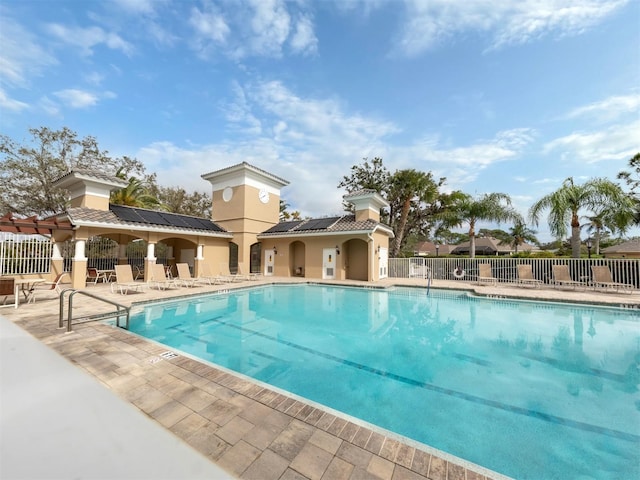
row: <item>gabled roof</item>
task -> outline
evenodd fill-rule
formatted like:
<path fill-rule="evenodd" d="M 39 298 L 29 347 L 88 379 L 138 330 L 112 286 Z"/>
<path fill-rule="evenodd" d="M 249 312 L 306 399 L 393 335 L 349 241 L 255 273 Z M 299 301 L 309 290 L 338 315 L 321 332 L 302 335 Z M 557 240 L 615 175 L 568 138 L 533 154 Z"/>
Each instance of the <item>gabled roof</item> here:
<path fill-rule="evenodd" d="M 160 211 L 117 205 L 110 205 L 108 211 L 87 208 L 85 207 L 71 208 L 64 214 L 74 226 L 119 227 L 126 227 L 131 230 L 185 233 L 196 233 L 209 236 L 229 237 L 233 236 L 223 228 L 209 219 Z"/>
<path fill-rule="evenodd" d="M 267 178 L 282 186 L 290 185 L 288 181 L 283 179 L 264 170 L 254 166 L 246 162 L 242 162 L 242 163 L 234 165 L 221 169 L 217 170 L 201 175 L 202 178 L 206 180 L 210 180 L 217 177 L 238 173 L 245 171 L 249 171 L 259 175 L 259 176 Z"/>
<path fill-rule="evenodd" d="M 640 239 L 632 239 L 617 245 L 615 245 L 602 249 L 601 252 L 606 253 L 640 253 Z"/>
<path fill-rule="evenodd" d="M 356 221 L 354 215 L 344 215 L 346 216 L 310 219 L 297 221 L 280 222 L 257 236 L 258 238 L 267 237 L 284 236 L 289 237 L 293 236 L 337 234 L 352 233 L 371 233 L 377 230 L 385 231 L 392 239 L 394 236 L 393 231 L 387 226 L 374 220 Z"/>
<path fill-rule="evenodd" d="M 123 188 L 129 185 L 127 181 L 112 175 L 106 174 L 103 172 L 86 169 L 76 169 L 66 173 L 54 181 L 54 185 L 63 188 L 65 188 L 80 181 L 93 181 L 115 188 Z"/>

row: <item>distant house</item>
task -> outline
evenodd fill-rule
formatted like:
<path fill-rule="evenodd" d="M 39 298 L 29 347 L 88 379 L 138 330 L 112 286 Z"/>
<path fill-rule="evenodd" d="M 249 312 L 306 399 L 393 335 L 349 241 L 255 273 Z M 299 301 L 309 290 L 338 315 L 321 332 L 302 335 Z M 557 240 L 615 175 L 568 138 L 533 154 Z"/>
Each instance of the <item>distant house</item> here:
<path fill-rule="evenodd" d="M 475 242 L 475 251 L 476 255 L 493 255 L 498 256 L 511 255 L 517 253 L 514 247 L 505 243 L 500 243 L 500 240 L 493 237 L 476 237 Z M 451 253 L 457 255 L 468 255 L 470 252 L 470 241 L 468 241 L 456 246 Z M 530 252 L 538 249 L 537 247 L 526 243 L 518 246 L 518 252 Z"/>
<path fill-rule="evenodd" d="M 640 258 L 640 239 L 633 239 L 620 244 L 608 247 L 601 250 L 601 254 L 606 258 Z"/>
<path fill-rule="evenodd" d="M 427 256 L 446 255 L 451 254 L 452 250 L 457 247 L 454 245 L 438 244 L 438 248 L 436 250 L 436 245 L 434 242 L 427 241 L 416 244 L 414 251 L 414 256 Z"/>

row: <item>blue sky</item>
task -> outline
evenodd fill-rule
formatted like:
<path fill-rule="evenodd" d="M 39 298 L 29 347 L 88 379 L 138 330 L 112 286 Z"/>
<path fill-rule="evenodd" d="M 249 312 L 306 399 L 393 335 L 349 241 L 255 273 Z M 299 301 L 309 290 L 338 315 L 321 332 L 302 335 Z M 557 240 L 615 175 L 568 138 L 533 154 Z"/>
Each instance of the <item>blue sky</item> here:
<path fill-rule="evenodd" d="M 614 178 L 640 149 L 640 2 L 636 0 L 417 0 L 325 1 L 233 0 L 211 1 L 129 0 L 87 1 L 3 0 L 0 6 L 0 132 L 20 142 L 28 138 L 28 128 L 45 126 L 55 129 L 67 126 L 82 136 L 93 135 L 112 156 L 128 155 L 143 161 L 149 173 L 157 172 L 159 184 L 209 192 L 211 187 L 199 175 L 245 161 L 291 181 L 281 194 L 291 208 L 311 217 L 340 213 L 342 192 L 336 185 L 362 158 L 382 157 L 388 169 L 414 168 L 447 178 L 446 190 L 462 190 L 473 195 L 491 192 L 506 192 L 524 215 L 533 202 L 558 188 L 569 175 L 579 182 L 595 177 Z M 551 240 L 544 220 L 537 229 L 540 240 Z"/>

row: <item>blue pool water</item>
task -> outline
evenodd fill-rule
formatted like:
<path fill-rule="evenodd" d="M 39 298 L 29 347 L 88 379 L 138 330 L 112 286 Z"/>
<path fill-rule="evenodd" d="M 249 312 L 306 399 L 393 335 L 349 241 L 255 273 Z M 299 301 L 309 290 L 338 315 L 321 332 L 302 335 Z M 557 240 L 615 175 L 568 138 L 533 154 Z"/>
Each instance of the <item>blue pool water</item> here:
<path fill-rule="evenodd" d="M 523 479 L 640 479 L 640 312 L 614 308 L 472 297 L 463 292 L 401 288 L 387 290 L 348 288 L 317 285 L 278 286 L 274 285 L 148 306 L 131 318 L 131 331 L 325 405 L 514 478 Z"/>

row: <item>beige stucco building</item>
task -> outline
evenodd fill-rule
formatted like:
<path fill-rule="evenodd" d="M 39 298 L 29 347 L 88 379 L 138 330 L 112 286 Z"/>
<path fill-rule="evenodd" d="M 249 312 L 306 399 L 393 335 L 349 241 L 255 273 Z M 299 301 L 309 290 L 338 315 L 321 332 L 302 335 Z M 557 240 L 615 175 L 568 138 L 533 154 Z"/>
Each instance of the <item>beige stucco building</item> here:
<path fill-rule="evenodd" d="M 86 272 L 89 259 L 84 249 L 89 239 L 98 236 L 114 240 L 118 246 L 118 263 L 127 263 L 127 251 L 132 242 L 143 240 L 147 244 L 144 261 L 145 279 L 152 263 L 157 263 L 156 248 L 162 242 L 165 253 L 164 261 L 169 264 L 188 263 L 196 277 L 207 263 L 213 273 L 259 273 L 266 276 L 300 276 L 316 279 L 351 279 L 374 281 L 387 276 L 388 244 L 394 233 L 390 227 L 380 223 L 380 209 L 389 205 L 376 191 L 366 190 L 345 195 L 344 199 L 353 205 L 354 213 L 341 216 L 301 220 L 289 222 L 279 222 L 281 190 L 289 184 L 286 180 L 247 163 L 242 163 L 201 175 L 212 184 L 212 219 L 206 219 L 151 210 L 109 204 L 111 190 L 122 188 L 128 184 L 119 179 L 96 172 L 74 171 L 58 179 L 57 185 L 69 191 L 70 207 L 56 216 L 56 220 L 70 222 L 74 229 L 53 231 L 54 244 L 51 276 L 61 273 L 66 268 L 59 245 L 71 239 L 75 247 L 71 261 L 70 275 L 73 288 L 83 288 L 86 284 Z"/>

